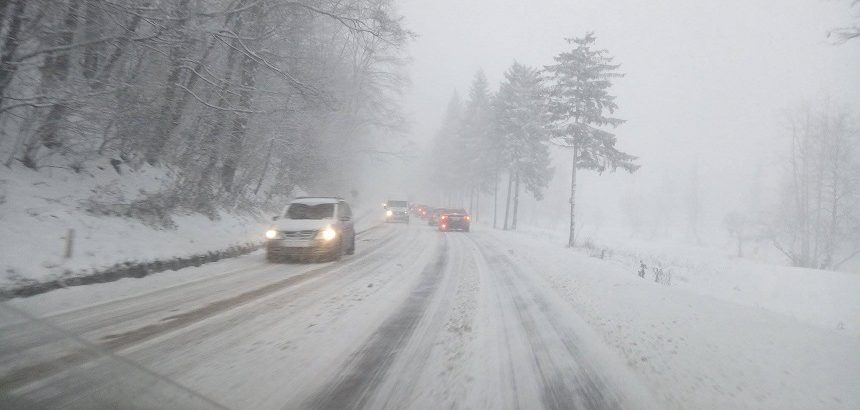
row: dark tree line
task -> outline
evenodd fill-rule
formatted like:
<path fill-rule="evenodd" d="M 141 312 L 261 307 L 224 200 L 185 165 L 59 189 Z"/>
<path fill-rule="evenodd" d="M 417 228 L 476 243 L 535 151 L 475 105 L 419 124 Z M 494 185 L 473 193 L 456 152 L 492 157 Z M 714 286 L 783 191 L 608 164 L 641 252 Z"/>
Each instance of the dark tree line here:
<path fill-rule="evenodd" d="M 0 5 L 0 148 L 5 166 L 62 167 L 84 172 L 94 164 L 110 161 L 119 172 L 119 164 L 135 169 L 148 165 L 166 167 L 176 173 L 175 184 L 162 193 L 162 206 L 210 213 L 218 207 L 254 207 L 290 194 L 295 186 L 325 186 L 334 192 L 349 190 L 351 173 L 359 159 L 344 153 L 370 150 L 380 135 L 394 135 L 403 124 L 396 100 L 405 80 L 400 72 L 403 48 L 413 35 L 403 27 L 390 0 L 110 0 L 9 0 Z"/>

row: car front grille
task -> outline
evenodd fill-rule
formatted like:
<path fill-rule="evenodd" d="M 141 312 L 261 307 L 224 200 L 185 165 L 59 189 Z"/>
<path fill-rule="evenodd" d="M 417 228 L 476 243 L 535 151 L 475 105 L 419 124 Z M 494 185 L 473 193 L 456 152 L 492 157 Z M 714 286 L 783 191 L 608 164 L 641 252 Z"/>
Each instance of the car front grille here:
<path fill-rule="evenodd" d="M 299 231 L 281 231 L 283 239 L 294 239 L 305 240 L 312 239 L 316 235 L 317 231 L 315 230 L 303 230 Z"/>

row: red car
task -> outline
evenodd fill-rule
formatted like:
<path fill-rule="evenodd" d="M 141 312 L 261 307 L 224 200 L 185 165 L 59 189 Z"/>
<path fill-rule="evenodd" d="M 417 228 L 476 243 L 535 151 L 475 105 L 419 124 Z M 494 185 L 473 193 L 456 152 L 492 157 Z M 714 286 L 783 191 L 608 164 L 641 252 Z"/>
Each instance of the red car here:
<path fill-rule="evenodd" d="M 413 214 L 417 217 L 422 218 L 426 218 L 430 216 L 431 210 L 428 206 L 418 204 L 420 205 L 415 205 L 413 209 Z"/>
<path fill-rule="evenodd" d="M 470 232 L 470 224 L 471 216 L 463 209 L 444 209 L 439 212 L 438 222 L 437 226 L 439 231 L 447 231 L 460 230 L 466 232 Z"/>

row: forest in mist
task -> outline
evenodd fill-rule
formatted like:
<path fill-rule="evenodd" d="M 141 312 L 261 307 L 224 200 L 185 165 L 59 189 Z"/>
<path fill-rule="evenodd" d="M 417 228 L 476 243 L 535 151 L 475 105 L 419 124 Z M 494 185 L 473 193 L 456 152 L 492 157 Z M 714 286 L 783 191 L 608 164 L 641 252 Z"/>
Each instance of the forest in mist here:
<path fill-rule="evenodd" d="M 379 142 L 403 133 L 404 119 L 396 100 L 405 84 L 405 46 L 413 34 L 404 28 L 390 0 L 363 0 L 342 2 L 262 0 L 118 0 L 11 0 L 0 5 L 2 38 L 0 58 L 0 149 L 5 167 L 22 166 L 35 170 L 62 168 L 84 173 L 93 167 L 113 166 L 118 173 L 153 165 L 171 170 L 171 184 L 137 203 L 126 204 L 120 213 L 168 213 L 180 210 L 215 215 L 217 209 L 244 210 L 281 205 L 298 185 L 308 189 L 325 186 L 328 192 L 348 192 L 362 154 L 372 153 Z"/>
<path fill-rule="evenodd" d="M 98 191 L 101 212 L 149 220 L 168 219 L 173 212 L 201 213 L 215 219 L 219 212 L 262 214 L 278 208 L 299 192 L 342 196 L 365 203 L 392 198 L 470 209 L 479 221 L 499 229 L 540 228 L 567 232 L 570 247 L 608 236 L 645 240 L 670 239 L 696 246 L 715 246 L 735 255 L 821 269 L 860 269 L 860 142 L 856 76 L 846 80 L 844 61 L 857 61 L 859 1 L 834 1 L 820 6 L 846 17 L 841 23 L 820 18 L 822 27 L 795 28 L 805 15 L 796 1 L 767 27 L 753 23 L 771 10 L 749 4 L 712 22 L 705 13 L 680 5 L 639 9 L 629 4 L 602 6 L 548 1 L 540 7 L 487 7 L 481 2 L 433 3 L 387 0 L 112 0 L 9 0 L 0 5 L 0 155 L 3 165 L 41 172 L 60 169 L 84 175 L 95 169 L 113 169 L 119 177 L 153 167 L 170 175 L 163 187 L 129 200 Z M 566 7 L 580 12 L 575 24 L 547 17 Z M 695 37 L 710 24 L 732 27 L 718 35 Z M 653 25 L 651 17 L 660 15 L 677 18 Z M 652 29 L 650 38 L 630 34 Z"/>
<path fill-rule="evenodd" d="M 717 127 L 738 129 L 738 135 L 723 135 L 719 141 L 696 142 L 701 136 L 684 135 L 682 129 L 702 129 L 716 114 L 725 114 L 730 106 L 749 104 L 747 94 L 729 94 L 701 111 L 670 112 L 666 107 L 659 118 L 638 118 L 626 125 L 624 91 L 644 87 L 625 78 L 626 73 L 635 78 L 644 74 L 614 59 L 612 50 L 603 49 L 600 38 L 584 51 L 581 45 L 593 33 L 566 43 L 580 42 L 580 47 L 568 47 L 535 60 L 546 63 L 530 67 L 515 61 L 503 72 L 489 74 L 499 82 L 491 84 L 484 70 L 478 70 L 462 90 L 451 95 L 427 149 L 430 154 L 423 172 L 430 190 L 419 194 L 446 205 L 467 207 L 483 221 L 500 229 L 517 229 L 518 221 L 554 231 L 569 230 L 568 245 L 592 245 L 593 241 L 626 238 L 649 242 L 663 241 L 721 248 L 728 254 L 810 268 L 856 270 L 860 246 L 860 140 L 855 102 L 851 89 L 857 90 L 857 78 L 836 81 L 836 97 L 826 90 L 791 100 L 770 99 L 771 116 L 756 118 L 756 129 L 742 129 L 750 123 L 743 117 L 729 118 Z M 846 26 L 816 34 L 827 41 L 826 47 L 850 53 L 856 45 L 856 27 Z M 578 117 L 591 116 L 587 131 L 574 136 L 557 112 L 559 95 L 578 95 L 566 103 Z M 570 66 L 577 87 L 570 87 L 558 74 L 559 61 L 578 53 L 583 56 L 599 52 L 605 60 Z M 642 128 L 657 121 L 672 133 L 657 140 L 642 139 Z M 572 147 L 579 144 L 576 169 L 571 169 Z M 571 201 L 579 205 L 571 218 L 566 209 Z M 579 194 L 571 195 L 571 171 L 576 189 Z M 687 124 L 685 117 L 699 118 L 699 123 Z M 606 71 L 588 73 L 602 64 Z M 635 173 L 612 174 L 616 168 Z M 679 140 L 673 145 L 665 145 L 669 139 Z M 578 232 L 567 224 L 575 221 Z M 725 59 L 740 58 L 729 53 Z"/>

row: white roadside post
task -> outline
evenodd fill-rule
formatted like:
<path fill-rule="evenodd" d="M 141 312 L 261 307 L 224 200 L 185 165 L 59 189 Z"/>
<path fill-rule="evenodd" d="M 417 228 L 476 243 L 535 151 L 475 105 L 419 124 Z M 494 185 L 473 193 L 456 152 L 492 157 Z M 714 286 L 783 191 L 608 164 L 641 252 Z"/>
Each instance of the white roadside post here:
<path fill-rule="evenodd" d="M 65 253 L 64 255 L 65 259 L 69 259 L 72 257 L 73 251 L 74 234 L 75 230 L 71 228 L 67 230 L 67 234 L 65 238 L 66 239 L 65 244 Z"/>

